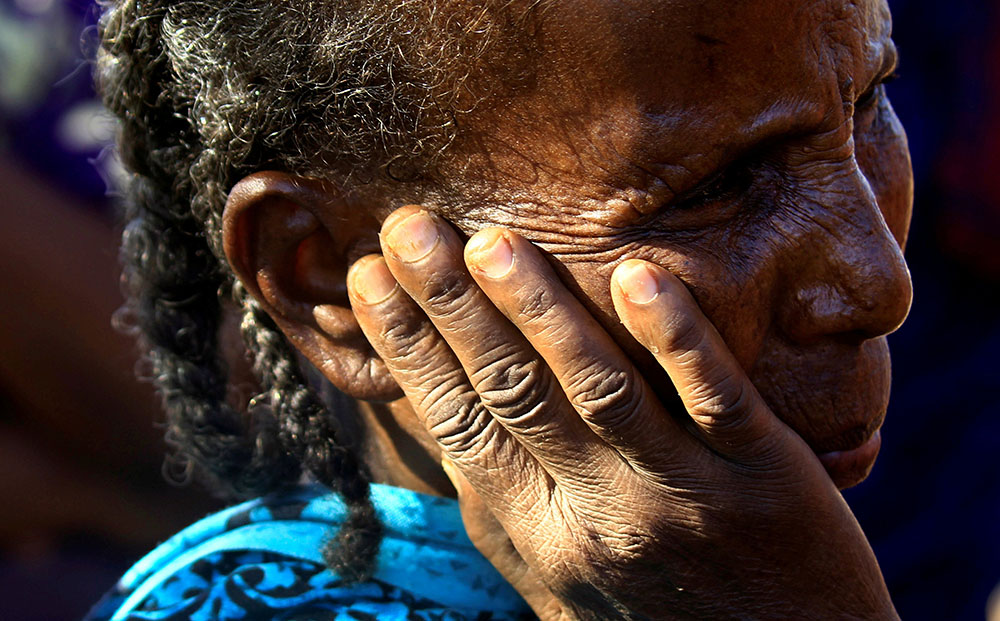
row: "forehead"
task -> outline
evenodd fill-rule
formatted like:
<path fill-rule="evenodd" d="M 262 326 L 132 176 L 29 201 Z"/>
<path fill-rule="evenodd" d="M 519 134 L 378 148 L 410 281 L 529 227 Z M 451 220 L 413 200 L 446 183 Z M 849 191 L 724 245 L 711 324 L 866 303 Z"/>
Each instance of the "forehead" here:
<path fill-rule="evenodd" d="M 630 59 L 642 64 L 649 60 L 659 61 L 662 67 L 686 63 L 714 72 L 726 69 L 713 63 L 723 59 L 751 68 L 770 58 L 783 56 L 782 52 L 796 53 L 810 61 L 827 53 L 827 48 L 855 48 L 876 45 L 889 36 L 889 11 L 883 0 L 546 0 L 536 6 L 549 47 L 556 52 L 575 51 L 585 62 L 621 60 L 623 69 L 628 67 Z"/>
<path fill-rule="evenodd" d="M 549 162 L 561 160 L 559 153 L 532 152 L 532 132 L 552 137 L 553 126 L 570 140 L 600 142 L 627 159 L 652 167 L 711 168 L 721 159 L 775 135 L 835 128 L 850 118 L 849 104 L 875 80 L 891 52 L 889 12 L 883 0 L 668 0 L 545 0 L 533 4 L 537 46 L 534 87 L 497 108 L 501 121 L 492 127 L 497 140 L 516 144 L 526 157 Z M 562 152 L 571 159 L 579 156 L 578 144 Z"/>
<path fill-rule="evenodd" d="M 600 74 L 607 84 L 606 96 L 626 85 L 646 101 L 659 101 L 666 107 L 681 108 L 694 105 L 719 109 L 745 108 L 735 96 L 768 90 L 777 95 L 817 87 L 825 80 L 862 73 L 867 66 L 879 64 L 889 39 L 891 25 L 887 5 L 881 0 L 680 0 L 551 0 L 540 7 L 541 43 L 555 71 L 572 70 L 578 75 Z"/>

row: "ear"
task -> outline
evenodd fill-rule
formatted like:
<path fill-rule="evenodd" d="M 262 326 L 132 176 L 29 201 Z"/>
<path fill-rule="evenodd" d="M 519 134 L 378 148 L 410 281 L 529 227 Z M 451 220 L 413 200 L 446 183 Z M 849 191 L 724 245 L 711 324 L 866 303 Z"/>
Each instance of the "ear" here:
<path fill-rule="evenodd" d="M 350 308 L 346 286 L 346 273 L 351 263 L 365 254 L 379 252 L 377 235 L 380 223 L 371 205 L 359 205 L 357 201 L 328 182 L 269 171 L 253 174 L 241 180 L 231 191 L 223 213 L 223 245 L 228 262 L 246 289 L 269 315 L 292 344 L 341 391 L 355 398 L 378 401 L 398 399 L 402 393 L 365 338 Z"/>

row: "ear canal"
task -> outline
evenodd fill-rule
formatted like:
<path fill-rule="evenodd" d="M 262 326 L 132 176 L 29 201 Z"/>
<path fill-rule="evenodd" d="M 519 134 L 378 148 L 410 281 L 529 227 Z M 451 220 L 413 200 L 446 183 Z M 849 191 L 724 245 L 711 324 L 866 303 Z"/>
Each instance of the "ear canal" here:
<path fill-rule="evenodd" d="M 296 286 L 303 292 L 303 296 L 318 304 L 334 304 L 340 306 L 348 306 L 346 279 L 348 265 L 346 257 L 337 255 L 335 242 L 324 228 L 318 228 L 315 232 L 305 237 L 300 243 L 295 256 L 294 274 L 296 279 Z"/>
<path fill-rule="evenodd" d="M 231 193 L 223 215 L 224 248 L 228 259 L 250 298 L 267 314 L 292 346 L 308 359 L 339 390 L 356 398 L 382 400 L 397 398 L 401 392 L 366 340 L 351 310 L 347 294 L 346 273 L 356 248 L 367 246 L 365 239 L 376 247 L 379 224 L 372 207 L 347 200 L 342 192 L 323 181 L 298 177 L 278 172 L 255 173 L 238 183 Z"/>

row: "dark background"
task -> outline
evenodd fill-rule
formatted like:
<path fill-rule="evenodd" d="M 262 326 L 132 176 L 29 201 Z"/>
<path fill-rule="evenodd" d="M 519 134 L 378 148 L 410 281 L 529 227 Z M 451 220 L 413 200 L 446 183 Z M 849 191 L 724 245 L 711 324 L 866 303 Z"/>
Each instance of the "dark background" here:
<path fill-rule="evenodd" d="M 0 605 L 4 619 L 77 619 L 143 551 L 216 505 L 198 490 L 168 486 L 160 472 L 159 411 L 148 387 L 132 381 L 133 350 L 128 338 L 111 329 L 110 315 L 120 303 L 116 277 L 114 216 L 105 183 L 117 173 L 112 159 L 103 148 L 112 128 L 92 99 L 88 58 L 93 48 L 93 6 L 85 0 L 0 0 L 0 473 L 0 562 Z M 907 324 L 890 338 L 894 363 L 894 388 L 879 460 L 869 480 L 845 494 L 875 549 L 903 619 L 983 620 L 989 594 L 1000 581 L 1000 325 L 1000 69 L 1000 3 L 981 0 L 890 0 L 901 58 L 900 77 L 887 88 L 909 135 L 917 187 L 913 225 L 907 254 L 914 280 L 915 302 Z"/>

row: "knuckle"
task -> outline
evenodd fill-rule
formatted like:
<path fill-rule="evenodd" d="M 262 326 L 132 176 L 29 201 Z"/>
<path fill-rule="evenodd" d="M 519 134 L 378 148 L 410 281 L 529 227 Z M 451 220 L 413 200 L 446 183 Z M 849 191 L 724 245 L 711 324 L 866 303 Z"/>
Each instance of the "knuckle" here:
<path fill-rule="evenodd" d="M 466 306 L 471 299 L 474 290 L 466 273 L 459 269 L 447 269 L 436 271 L 424 281 L 420 289 L 420 301 L 430 314 L 440 316 L 450 314 Z"/>
<path fill-rule="evenodd" d="M 557 297 L 553 291 L 547 286 L 537 286 L 523 293 L 519 309 L 523 319 L 527 322 L 537 321 L 547 316 L 556 305 L 558 301 Z"/>
<path fill-rule="evenodd" d="M 674 313 L 664 327 L 662 336 L 663 341 L 670 351 L 679 352 L 697 351 L 703 347 L 709 335 L 703 323 L 690 313 Z"/>
<path fill-rule="evenodd" d="M 610 524 L 596 524 L 582 525 L 576 537 L 576 552 L 574 561 L 577 566 L 608 577 L 636 575 L 642 571 L 633 572 L 632 568 L 640 568 L 649 564 L 656 547 L 654 539 L 649 532 L 637 525 L 618 523 L 612 528 Z"/>
<path fill-rule="evenodd" d="M 470 389 L 465 385 L 464 374 L 460 368 L 440 370 L 435 373 L 433 386 L 423 394 L 418 405 L 430 415 L 436 412 L 446 413 L 453 412 L 464 404 L 474 401 L 474 395 L 470 395 Z"/>
<path fill-rule="evenodd" d="M 628 370 L 603 368 L 598 370 L 586 369 L 571 380 L 566 388 L 570 398 L 580 415 L 599 424 L 613 426 L 624 422 L 642 408 L 642 391 L 638 390 L 638 382 L 633 372 Z"/>
<path fill-rule="evenodd" d="M 418 359 L 425 358 L 433 347 L 438 335 L 432 325 L 424 319 L 412 314 L 398 314 L 388 319 L 388 323 L 381 333 L 381 340 L 389 348 L 391 359 L 399 359 L 413 357 Z"/>
<path fill-rule="evenodd" d="M 497 416 L 511 422 L 520 420 L 542 404 L 547 403 L 551 397 L 552 384 L 548 374 L 538 360 L 512 360 L 508 357 L 500 359 L 484 368 L 476 387 L 485 406 Z"/>
<path fill-rule="evenodd" d="M 699 394 L 691 395 L 691 403 L 688 409 L 689 414 L 701 423 L 717 427 L 731 427 L 740 423 L 744 418 L 752 401 L 751 393 L 742 378 L 730 373 L 726 373 L 717 378 Z"/>
<path fill-rule="evenodd" d="M 422 405 L 427 413 L 426 426 L 437 442 L 449 452 L 455 455 L 468 456 L 481 453 L 492 440 L 495 423 L 479 402 L 472 399 L 460 389 L 454 388 L 450 390 L 433 392 L 427 395 Z"/>
<path fill-rule="evenodd" d="M 496 422 L 478 417 L 472 418 L 464 415 L 460 415 L 443 421 L 432 429 L 438 443 L 449 453 L 453 455 L 460 455 L 467 459 L 475 459 L 480 455 L 486 452 L 495 433 L 494 428 Z M 462 424 L 462 420 L 468 418 L 465 422 L 474 424 Z"/>

